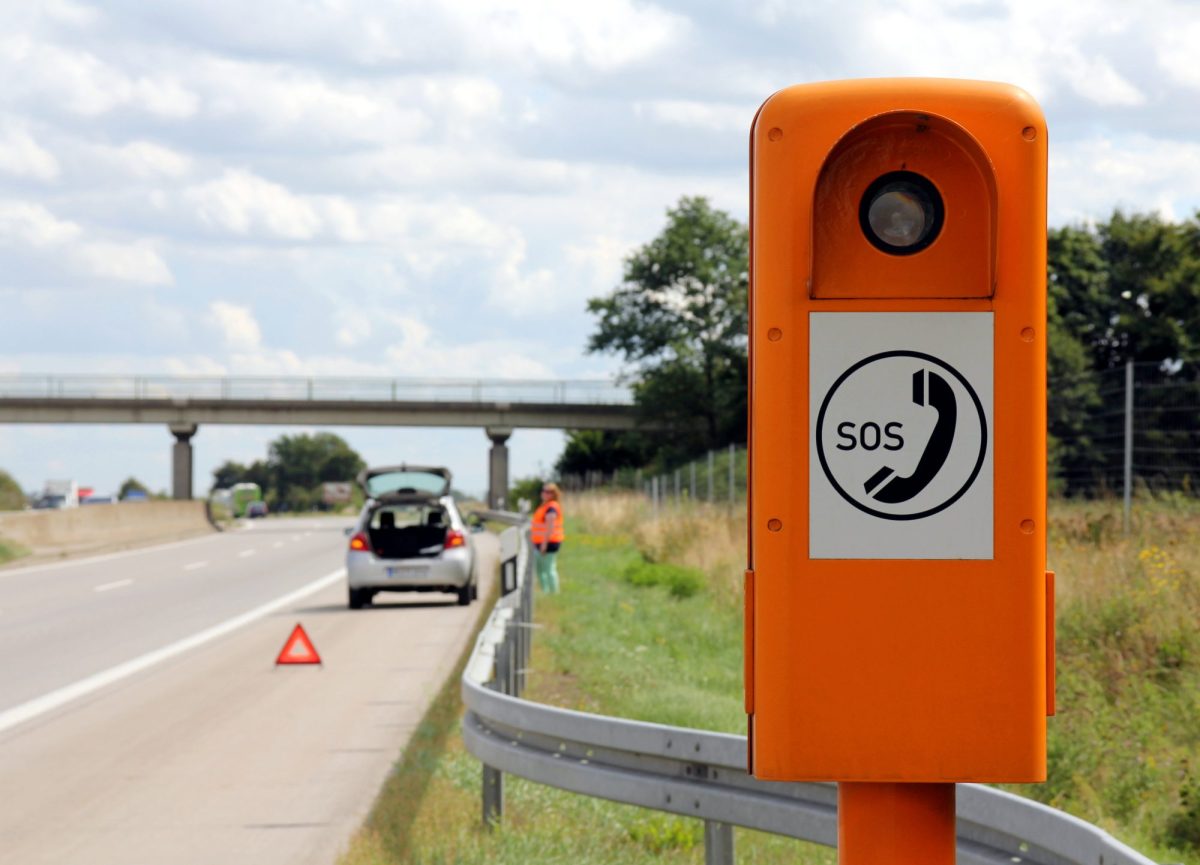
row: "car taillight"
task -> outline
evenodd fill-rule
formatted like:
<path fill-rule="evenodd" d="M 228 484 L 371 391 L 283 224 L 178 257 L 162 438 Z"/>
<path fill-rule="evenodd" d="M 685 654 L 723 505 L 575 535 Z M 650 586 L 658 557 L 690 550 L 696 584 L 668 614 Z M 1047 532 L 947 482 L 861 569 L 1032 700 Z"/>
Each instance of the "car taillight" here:
<path fill-rule="evenodd" d="M 456 530 L 451 529 L 447 531 L 444 546 L 445 549 L 464 546 L 466 542 L 464 534 Z"/>
<path fill-rule="evenodd" d="M 366 536 L 362 531 L 354 535 L 350 540 L 349 545 L 349 549 L 353 551 L 365 551 L 369 549 L 369 542 Z"/>

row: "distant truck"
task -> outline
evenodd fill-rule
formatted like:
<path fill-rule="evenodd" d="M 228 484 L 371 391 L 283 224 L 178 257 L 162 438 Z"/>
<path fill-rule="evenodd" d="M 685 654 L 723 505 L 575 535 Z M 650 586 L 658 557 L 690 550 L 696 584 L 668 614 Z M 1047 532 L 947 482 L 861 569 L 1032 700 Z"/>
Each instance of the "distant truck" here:
<path fill-rule="evenodd" d="M 47 480 L 41 495 L 33 506 L 39 509 L 61 509 L 78 507 L 80 502 L 79 488 L 75 480 Z"/>
<path fill-rule="evenodd" d="M 262 493 L 259 485 L 251 482 L 235 483 L 230 489 L 232 496 L 232 506 L 233 516 L 241 518 L 247 516 L 247 510 L 251 502 L 262 501 Z"/>

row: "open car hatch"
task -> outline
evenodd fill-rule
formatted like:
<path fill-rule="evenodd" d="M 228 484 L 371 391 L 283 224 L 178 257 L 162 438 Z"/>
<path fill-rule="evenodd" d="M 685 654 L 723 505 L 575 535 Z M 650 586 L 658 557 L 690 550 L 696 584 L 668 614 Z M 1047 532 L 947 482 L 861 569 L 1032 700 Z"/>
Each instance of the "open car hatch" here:
<path fill-rule="evenodd" d="M 367 497 L 377 500 L 388 498 L 415 497 L 439 498 L 449 494 L 451 487 L 451 475 L 448 469 L 441 467 L 413 466 L 402 464 L 394 466 L 376 467 L 364 469 L 355 480 Z"/>

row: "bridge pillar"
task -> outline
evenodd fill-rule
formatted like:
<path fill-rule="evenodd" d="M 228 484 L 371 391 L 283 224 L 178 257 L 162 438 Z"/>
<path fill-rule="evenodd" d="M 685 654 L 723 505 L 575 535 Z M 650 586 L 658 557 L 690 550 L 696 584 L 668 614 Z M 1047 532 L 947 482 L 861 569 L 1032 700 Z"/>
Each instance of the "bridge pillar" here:
<path fill-rule="evenodd" d="M 488 427 L 485 431 L 492 443 L 489 455 L 489 478 L 488 507 L 500 509 L 505 508 L 508 490 L 508 450 L 506 443 L 513 432 L 512 428 Z"/>
<path fill-rule="evenodd" d="M 193 457 L 191 439 L 198 429 L 197 424 L 171 423 L 168 428 L 177 441 L 173 446 L 172 471 L 172 498 L 178 500 L 188 500 L 192 499 Z"/>

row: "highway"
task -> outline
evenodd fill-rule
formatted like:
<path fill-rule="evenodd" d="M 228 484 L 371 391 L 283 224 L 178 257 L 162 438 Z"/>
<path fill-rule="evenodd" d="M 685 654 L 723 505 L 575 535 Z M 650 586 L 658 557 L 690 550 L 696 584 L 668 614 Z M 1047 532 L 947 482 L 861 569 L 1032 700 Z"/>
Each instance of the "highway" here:
<path fill-rule="evenodd" d="M 25 863 L 332 863 L 361 821 L 395 758 L 470 637 L 480 606 L 458 607 L 450 595 L 381 595 L 370 610 L 348 611 L 343 573 L 346 520 L 271 519 L 231 532 L 113 555 L 0 571 L 0 773 L 6 793 L 0 817 L 0 859 Z M 274 661 L 296 622 L 302 623 L 323 660 L 322 666 L 275 668 Z M 494 577 L 497 546 L 491 536 L 477 534 L 482 596 Z"/>

